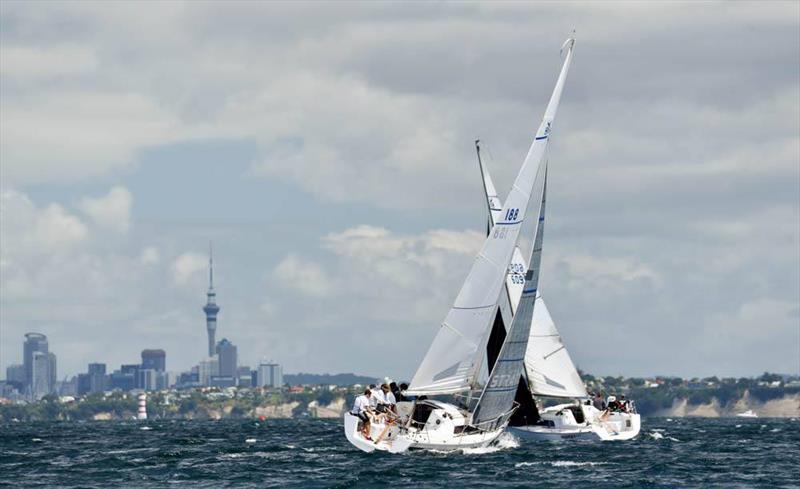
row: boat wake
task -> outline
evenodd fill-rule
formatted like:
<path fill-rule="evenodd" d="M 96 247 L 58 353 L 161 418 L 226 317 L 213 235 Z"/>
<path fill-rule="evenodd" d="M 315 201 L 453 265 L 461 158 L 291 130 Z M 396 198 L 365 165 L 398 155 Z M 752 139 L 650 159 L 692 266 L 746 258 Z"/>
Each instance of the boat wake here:
<path fill-rule="evenodd" d="M 479 455 L 499 452 L 499 451 L 517 448 L 520 446 L 517 438 L 508 432 L 504 432 L 493 444 L 483 447 L 467 448 L 461 449 L 462 453 L 472 455 Z"/>

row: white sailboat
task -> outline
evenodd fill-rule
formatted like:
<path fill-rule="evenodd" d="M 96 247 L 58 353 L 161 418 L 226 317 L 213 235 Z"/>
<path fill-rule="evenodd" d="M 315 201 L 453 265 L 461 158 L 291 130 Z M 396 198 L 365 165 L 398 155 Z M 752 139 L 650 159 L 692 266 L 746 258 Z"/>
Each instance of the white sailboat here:
<path fill-rule="evenodd" d="M 501 308 L 498 304 L 502 292 L 507 291 L 506 280 L 509 269 L 517 254 L 521 229 L 540 174 L 554 120 L 572 57 L 574 41 L 568 39 L 566 56 L 560 74 L 541 123 L 524 162 L 489 234 L 476 258 L 458 295 L 415 374 L 405 395 L 417 397 L 416 401 L 397 403 L 398 418 L 392 422 L 377 421 L 370 424 L 369 440 L 360 433 L 358 418 L 350 413 L 345 414 L 345 435 L 353 445 L 364 451 L 382 450 L 396 452 L 411 448 L 450 450 L 485 446 L 497 439 L 504 431 L 515 408 L 514 398 L 523 368 L 532 317 L 534 313 L 538 275 L 533 271 L 516 270 L 523 278 L 519 288 L 517 311 L 506 333 Z M 493 334 L 499 323 L 503 333 L 502 339 Z M 434 396 L 449 396 L 443 400 L 427 399 Z M 458 404 L 453 404 L 451 397 L 456 397 Z"/>
<path fill-rule="evenodd" d="M 628 412 L 616 411 L 603 412 L 583 401 L 588 398 L 586 389 L 539 291 L 538 290 L 525 357 L 525 368 L 517 390 L 516 398 L 520 407 L 510 420 L 509 431 L 521 438 L 550 439 L 548 440 L 574 438 L 612 440 L 630 439 L 640 432 L 640 415 L 633 410 Z M 475 142 L 489 213 L 489 228 L 499 216 L 497 211 L 502 205 L 487 167 L 481 159 L 479 141 Z M 545 172 L 540 218 L 535 242 L 530 255 L 530 267 L 536 270 L 540 268 L 546 200 L 546 176 Z M 507 280 L 507 298 L 513 314 L 517 311 L 514 289 L 518 280 L 510 270 Z M 542 409 L 537 408 L 534 397 L 563 399 L 571 401 Z M 517 246 L 514 257 L 522 262 L 522 254 Z M 504 301 L 501 293 L 500 303 Z"/>

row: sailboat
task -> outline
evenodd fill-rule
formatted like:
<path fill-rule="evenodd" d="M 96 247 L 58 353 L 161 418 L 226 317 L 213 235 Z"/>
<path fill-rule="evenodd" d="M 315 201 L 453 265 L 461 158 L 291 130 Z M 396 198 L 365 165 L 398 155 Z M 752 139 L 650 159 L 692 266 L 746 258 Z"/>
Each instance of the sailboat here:
<path fill-rule="evenodd" d="M 496 440 L 504 431 L 517 407 L 515 399 L 524 363 L 537 294 L 538 269 L 520 266 L 518 243 L 531 199 L 540 184 L 544 160 L 553 124 L 573 54 L 574 40 L 570 38 L 564 45 L 566 54 L 560 73 L 543 118 L 504 205 L 499 206 L 499 213 L 458 294 L 404 395 L 414 397 L 414 401 L 397 403 L 394 419 L 377 419 L 370 423 L 368 438 L 360 431 L 358 418 L 352 412 L 344 415 L 345 434 L 349 442 L 365 452 L 379 450 L 397 452 L 413 449 L 453 450 L 486 446 Z M 513 318 L 509 318 L 510 304 L 501 304 L 501 292 L 509 298 L 507 280 L 510 271 L 514 276 L 514 294 L 518 302 Z M 538 204 L 540 221 L 543 210 L 540 199 Z M 533 235 L 534 241 L 541 243 L 540 237 Z"/>
<path fill-rule="evenodd" d="M 525 355 L 524 369 L 520 378 L 516 399 L 520 407 L 510 419 L 509 431 L 517 437 L 548 440 L 571 439 L 575 438 L 586 439 L 616 440 L 629 439 L 637 435 L 640 429 L 640 416 L 631 402 L 629 411 L 615 411 L 603 412 L 584 400 L 588 399 L 586 388 L 566 348 L 540 293 L 537 289 L 536 304 L 531 320 L 530 334 Z M 488 228 L 499 218 L 498 210 L 503 206 L 487 167 L 481 158 L 480 141 L 475 141 L 476 149 L 488 210 Z M 530 268 L 540 269 L 546 197 L 547 176 L 546 163 L 539 223 L 529 260 Z M 507 278 L 507 299 L 513 315 L 517 309 L 518 296 L 514 292 L 518 281 L 510 269 Z M 539 409 L 535 401 L 535 397 L 575 401 Z M 517 245 L 514 255 L 517 260 L 522 260 L 522 253 Z"/>

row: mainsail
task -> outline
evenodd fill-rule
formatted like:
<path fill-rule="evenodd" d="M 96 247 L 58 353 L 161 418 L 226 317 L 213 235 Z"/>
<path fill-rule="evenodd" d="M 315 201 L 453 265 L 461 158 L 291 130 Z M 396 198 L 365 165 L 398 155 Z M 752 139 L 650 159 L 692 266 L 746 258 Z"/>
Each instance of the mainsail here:
<path fill-rule="evenodd" d="M 525 356 L 533 317 L 538 285 L 541 253 L 536 254 L 536 250 L 541 250 L 542 246 L 546 188 L 546 166 L 545 176 L 534 242 L 533 254 L 530 265 L 525 275 L 524 288 L 506 340 L 491 373 L 489 380 L 474 411 L 472 421 L 474 425 L 487 425 L 486 429 L 492 429 L 497 424 L 502 422 L 502 415 L 511 408 L 519 385 L 519 379 L 523 372 Z"/>
<path fill-rule="evenodd" d="M 485 343 L 488 330 L 497 308 L 497 302 L 505 282 L 507 268 L 514 252 L 540 166 L 545 154 L 553 120 L 555 116 L 572 56 L 573 40 L 569 45 L 567 54 L 554 90 L 537 133 L 500 214 L 500 219 L 496 222 L 478 254 L 456 299 L 413 378 L 408 393 L 414 395 L 431 395 L 455 393 L 472 389 L 480 367 L 481 347 Z"/>

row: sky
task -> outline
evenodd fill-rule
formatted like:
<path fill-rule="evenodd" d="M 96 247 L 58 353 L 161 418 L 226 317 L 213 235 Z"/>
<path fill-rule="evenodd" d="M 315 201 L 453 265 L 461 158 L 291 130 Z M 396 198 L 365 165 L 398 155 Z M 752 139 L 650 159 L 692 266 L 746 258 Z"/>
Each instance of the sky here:
<path fill-rule="evenodd" d="M 168 371 L 186 371 L 206 354 L 205 301 L 209 241 L 213 241 L 219 319 L 217 335 L 238 345 L 240 365 L 271 359 L 284 365 L 284 372 L 346 372 L 409 379 L 424 355 L 484 239 L 486 213 L 473 142 L 480 138 L 501 196 L 506 194 L 532 140 L 560 68 L 559 47 L 575 30 L 576 52 L 550 142 L 547 218 L 540 289 L 578 368 L 599 375 L 751 376 L 765 372 L 800 373 L 800 2 L 380 3 L 158 2 L 0 2 L 0 368 L 21 361 L 24 333 L 44 332 L 58 358 L 59 377 L 81 373 L 89 362 L 136 363 L 145 347 L 166 349 Z"/>

